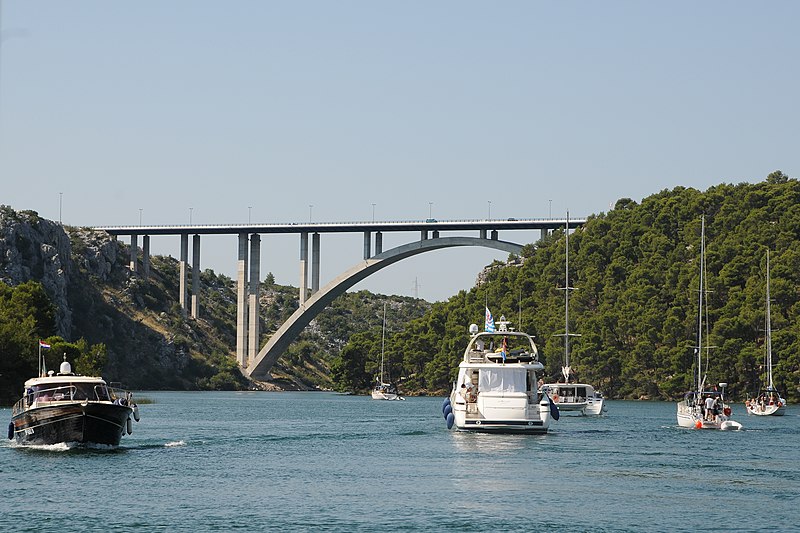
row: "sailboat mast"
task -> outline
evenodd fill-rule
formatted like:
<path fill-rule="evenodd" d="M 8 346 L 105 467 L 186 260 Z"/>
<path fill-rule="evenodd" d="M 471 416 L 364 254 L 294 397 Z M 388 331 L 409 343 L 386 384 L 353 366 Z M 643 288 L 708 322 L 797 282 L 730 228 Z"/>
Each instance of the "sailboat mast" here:
<path fill-rule="evenodd" d="M 769 391 L 773 389 L 772 359 L 771 354 L 771 321 L 770 314 L 771 316 L 770 305 L 770 274 L 769 251 L 767 249 L 767 273 L 766 296 L 766 349 L 768 384 Z"/>
<path fill-rule="evenodd" d="M 569 212 L 567 211 L 566 216 L 565 239 L 565 245 L 566 249 L 565 258 L 565 346 L 565 367 L 569 368 L 570 364 L 569 359 L 569 292 L 570 288 L 569 283 Z M 565 376 L 567 382 L 569 381 L 568 376 Z"/>
<path fill-rule="evenodd" d="M 702 379 L 702 342 L 703 320 L 704 283 L 705 265 L 705 232 L 704 215 L 701 220 L 701 238 L 700 261 L 699 296 L 699 303 L 697 343 L 696 351 L 697 353 L 697 378 L 696 382 L 698 391 L 700 390 Z"/>
<path fill-rule="evenodd" d="M 381 384 L 384 383 L 384 361 L 385 339 L 386 312 L 386 303 L 384 300 L 383 313 L 382 331 L 381 346 L 381 357 L 380 378 Z"/>

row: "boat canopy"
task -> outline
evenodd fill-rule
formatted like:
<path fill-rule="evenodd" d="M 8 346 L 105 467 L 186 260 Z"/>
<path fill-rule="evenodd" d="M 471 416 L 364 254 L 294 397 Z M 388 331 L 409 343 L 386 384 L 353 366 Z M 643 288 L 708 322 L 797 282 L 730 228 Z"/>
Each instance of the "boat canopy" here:
<path fill-rule="evenodd" d="M 488 392 L 526 392 L 527 388 L 526 382 L 527 374 L 526 369 L 522 367 L 498 367 L 494 368 L 484 368 L 480 369 L 478 386 L 481 391 Z"/>

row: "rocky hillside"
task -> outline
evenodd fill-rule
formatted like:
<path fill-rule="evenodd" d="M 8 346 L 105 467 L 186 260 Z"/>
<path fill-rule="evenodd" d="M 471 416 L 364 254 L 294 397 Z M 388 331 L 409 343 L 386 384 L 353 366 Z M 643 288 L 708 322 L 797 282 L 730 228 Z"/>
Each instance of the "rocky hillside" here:
<path fill-rule="evenodd" d="M 128 246 L 106 234 L 89 229 L 66 226 L 41 218 L 33 211 L 15 211 L 7 206 L 0 206 L 0 282 L 13 286 L 32 280 L 41 283 L 56 307 L 56 335 L 72 341 L 82 338 L 93 344 L 104 343 L 108 350 L 108 363 L 103 374 L 106 378 L 136 389 L 231 389 L 254 388 L 307 389 L 330 388 L 329 363 L 352 333 L 380 326 L 380 310 L 385 297 L 365 292 L 349 293 L 341 297 L 314 321 L 278 362 L 273 370 L 274 382 L 252 383 L 241 375 L 235 361 L 236 292 L 234 280 L 207 269 L 201 273 L 201 317 L 197 320 L 183 318 L 178 301 L 179 266 L 176 258 L 161 256 L 151 256 L 151 271 L 148 280 L 130 271 Z M 298 306 L 296 287 L 276 285 L 269 274 L 261 287 L 262 343 Z M 392 296 L 408 314 L 408 320 L 421 316 L 430 307 L 425 301 Z"/>

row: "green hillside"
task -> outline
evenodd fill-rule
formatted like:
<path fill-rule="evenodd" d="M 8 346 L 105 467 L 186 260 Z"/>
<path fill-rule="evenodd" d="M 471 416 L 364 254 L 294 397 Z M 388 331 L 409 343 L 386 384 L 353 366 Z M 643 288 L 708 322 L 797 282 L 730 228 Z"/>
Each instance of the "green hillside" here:
<path fill-rule="evenodd" d="M 707 260 L 712 352 L 708 374 L 712 382 L 727 381 L 731 395 L 740 399 L 757 387 L 764 350 L 765 254 L 770 249 L 774 373 L 777 386 L 795 402 L 799 399 L 800 361 L 800 183 L 777 170 L 760 183 L 723 184 L 703 191 L 683 187 L 659 192 L 638 203 L 621 198 L 610 212 L 590 217 L 586 225 L 570 235 L 570 285 L 578 289 L 570 295 L 570 331 L 583 335 L 571 341 L 571 363 L 581 380 L 592 383 L 613 398 L 675 399 L 691 387 L 696 339 L 699 246 L 701 215 L 706 217 Z M 404 383 L 404 390 L 438 394 L 448 390 L 466 342 L 469 323 L 482 324 L 485 301 L 496 318 L 504 314 L 515 326 L 535 335 L 549 373 L 555 378 L 560 369 L 564 339 L 553 336 L 564 331 L 564 277 L 565 242 L 563 230 L 526 247 L 521 258 L 511 258 L 508 264 L 497 263 L 486 270 L 484 283 L 433 306 L 430 312 L 387 340 L 387 351 L 392 354 L 392 374 Z M 374 354 L 379 353 L 375 337 L 355 335 L 341 353 L 334 377 L 339 388 L 364 388 L 374 372 Z"/>

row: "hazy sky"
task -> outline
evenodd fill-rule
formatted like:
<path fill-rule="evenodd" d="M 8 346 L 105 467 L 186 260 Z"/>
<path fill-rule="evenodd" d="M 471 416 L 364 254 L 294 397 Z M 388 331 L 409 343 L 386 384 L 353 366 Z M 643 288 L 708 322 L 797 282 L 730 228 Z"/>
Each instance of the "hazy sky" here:
<path fill-rule="evenodd" d="M 1 0 L 0 18 L 0 203 L 78 226 L 150 224 L 183 224 L 189 221 L 205 224 L 248 222 L 360 221 L 381 220 L 462 219 L 525 217 L 600 214 L 622 196 L 636 200 L 679 185 L 703 189 L 719 183 L 758 182 L 776 168 L 795 178 L 800 172 L 798 2 L 695 2 L 379 1 L 74 1 Z M 481 267 L 507 254 L 483 248 L 432 252 L 396 264 L 354 287 L 413 296 L 415 279 L 420 297 L 437 301 L 472 286 Z M 299 285 L 299 237 L 262 237 L 262 275 L 272 270 L 279 283 Z M 363 235 L 322 235 L 322 285 L 362 259 Z M 202 266 L 235 277 L 237 241 L 235 237 L 203 237 Z M 152 252 L 179 255 L 178 238 L 153 237 Z M 534 242 L 539 232 L 501 234 L 501 239 Z M 384 249 L 419 237 L 406 234 L 385 237 Z"/>

